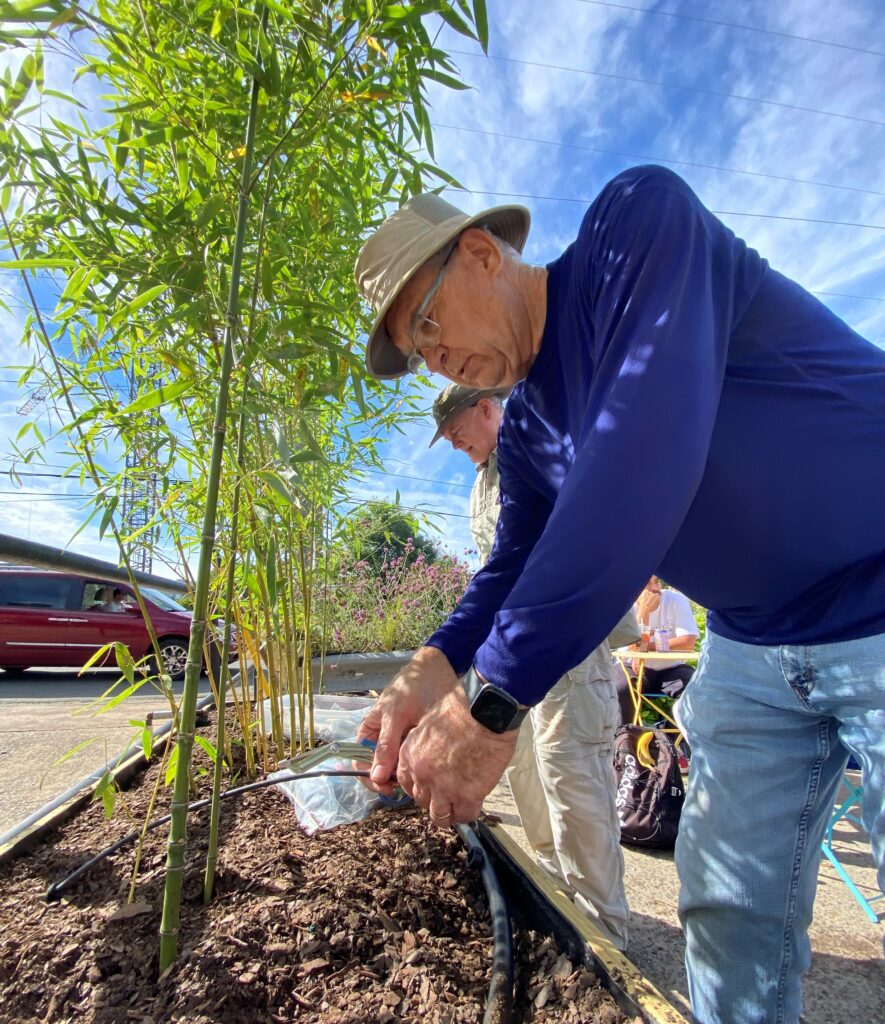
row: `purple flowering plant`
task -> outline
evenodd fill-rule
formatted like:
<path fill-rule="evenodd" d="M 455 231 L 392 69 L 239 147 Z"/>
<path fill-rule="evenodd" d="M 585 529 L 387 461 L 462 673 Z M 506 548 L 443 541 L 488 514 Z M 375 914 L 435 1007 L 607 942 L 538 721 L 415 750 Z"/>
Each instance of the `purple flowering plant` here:
<path fill-rule="evenodd" d="M 417 648 L 436 630 L 454 609 L 469 583 L 472 573 L 468 565 L 452 555 L 442 553 L 431 562 L 422 551 L 417 553 L 410 537 L 402 548 L 382 547 L 381 558 L 373 563 L 364 558 L 345 557 L 337 563 L 324 589 L 327 644 L 330 653 L 384 651 Z"/>

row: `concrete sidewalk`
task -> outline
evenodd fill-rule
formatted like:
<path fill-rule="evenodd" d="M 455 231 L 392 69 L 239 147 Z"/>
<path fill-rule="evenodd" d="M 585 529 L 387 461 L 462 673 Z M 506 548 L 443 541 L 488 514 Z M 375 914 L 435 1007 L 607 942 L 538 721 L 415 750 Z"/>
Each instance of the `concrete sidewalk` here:
<path fill-rule="evenodd" d="M 882 958 L 885 923 L 872 924 L 827 860 L 822 858 L 812 931 L 813 963 L 804 985 L 805 1007 L 803 1024 L 883 1024 L 885 1020 L 885 962 Z M 672 853 L 641 851 L 625 846 L 625 883 L 631 911 L 631 936 L 627 955 L 642 972 L 686 1017 L 689 1010 L 684 962 L 684 941 L 677 914 L 679 886 Z M 875 868 L 867 835 L 847 821 L 838 827 L 836 848 L 854 882 L 868 898 L 878 893 Z M 499 816 L 514 840 L 530 853 L 506 780 L 501 783 L 486 802 L 486 810 Z M 885 899 L 878 904 L 881 919 L 885 913 Z"/>

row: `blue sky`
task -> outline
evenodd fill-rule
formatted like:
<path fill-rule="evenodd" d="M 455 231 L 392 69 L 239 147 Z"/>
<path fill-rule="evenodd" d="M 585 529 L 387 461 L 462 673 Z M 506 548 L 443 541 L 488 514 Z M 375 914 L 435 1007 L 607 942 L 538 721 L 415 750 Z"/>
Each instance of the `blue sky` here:
<path fill-rule="evenodd" d="M 490 58 L 445 26 L 439 38 L 473 88 L 463 92 L 431 89 L 436 161 L 473 191 L 446 196 L 471 213 L 501 202 L 521 202 L 532 210 L 533 226 L 524 255 L 535 264 L 553 260 L 572 240 L 588 203 L 611 176 L 636 163 L 661 162 L 686 178 L 705 203 L 780 270 L 814 292 L 857 331 L 885 348 L 885 230 L 847 225 L 885 225 L 885 32 L 876 0 L 852 0 L 837 6 L 817 0 L 772 4 L 759 0 L 616 4 L 574 0 L 489 0 Z M 456 552 L 471 547 L 466 515 L 473 465 L 442 443 L 427 451 L 432 429 L 430 418 L 388 441 L 384 452 L 387 469 L 402 476 L 372 476 L 354 487 L 356 496 L 390 498 L 398 488 L 403 504 L 448 512 L 440 538 Z M 79 501 L 56 498 L 35 499 L 0 493 L 0 531 L 64 545 L 80 523 Z M 0 448 L 5 453 L 21 422 L 13 386 L 0 382 Z M 19 316 L 0 312 L 0 363 L 21 363 Z M 27 491 L 75 494 L 76 487 L 63 481 L 33 479 Z M 96 537 L 87 530 L 74 543 L 79 550 L 100 551 Z M 0 288 L 22 302 L 20 286 L 4 273 Z M 14 374 L 0 370 L 1 382 Z"/>

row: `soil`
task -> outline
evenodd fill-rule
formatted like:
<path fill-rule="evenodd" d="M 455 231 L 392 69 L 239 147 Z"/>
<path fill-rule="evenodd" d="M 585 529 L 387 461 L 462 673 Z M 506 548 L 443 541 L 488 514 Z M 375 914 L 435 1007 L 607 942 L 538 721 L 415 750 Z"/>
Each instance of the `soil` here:
<path fill-rule="evenodd" d="M 110 822 L 94 804 L 28 854 L 0 868 L 0 1024 L 48 1022 L 231 1024 L 298 1021 L 307 1024 L 382 1024 L 418 1021 L 430 1024 L 482 1021 L 490 975 L 491 941 L 486 900 L 478 873 L 467 867 L 465 851 L 455 833 L 438 831 L 418 811 L 378 811 L 366 820 L 308 837 L 297 827 L 289 802 L 273 788 L 247 793 L 223 805 L 221 846 L 213 902 L 201 902 L 208 811 L 191 814 L 178 960 L 158 979 L 157 945 L 164 877 L 166 825 L 149 834 L 133 904 L 126 904 L 133 854 L 131 845 L 100 864 L 51 905 L 44 900 L 47 886 L 130 830 L 146 807 L 158 767 L 152 766 L 123 797 L 129 816 L 119 810 Z M 627 1020 L 588 968 L 572 964 L 550 938 L 524 931 L 517 934 L 517 1021 L 616 1024 Z M 208 794 L 206 775 L 196 777 L 196 798 Z M 165 790 L 158 801 L 164 814 L 169 797 Z M 210 765 L 200 750 L 194 758 Z"/>

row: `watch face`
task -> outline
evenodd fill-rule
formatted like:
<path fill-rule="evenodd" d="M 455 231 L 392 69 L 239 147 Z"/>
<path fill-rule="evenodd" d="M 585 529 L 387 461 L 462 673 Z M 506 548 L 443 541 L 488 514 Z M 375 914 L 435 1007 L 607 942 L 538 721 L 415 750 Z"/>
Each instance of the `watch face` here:
<path fill-rule="evenodd" d="M 508 731 L 519 708 L 518 702 L 508 694 L 494 688 L 485 687 L 477 694 L 471 705 L 471 713 L 474 719 L 491 731 L 497 733 L 502 733 Z"/>

